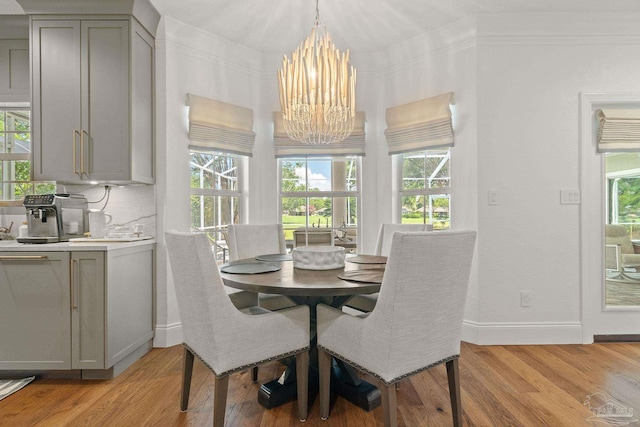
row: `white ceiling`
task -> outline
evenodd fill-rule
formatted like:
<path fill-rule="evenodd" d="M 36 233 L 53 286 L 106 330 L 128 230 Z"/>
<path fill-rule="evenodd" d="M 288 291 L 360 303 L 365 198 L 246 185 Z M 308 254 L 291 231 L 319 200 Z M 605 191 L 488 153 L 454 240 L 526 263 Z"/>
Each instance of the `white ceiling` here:
<path fill-rule="evenodd" d="M 327 27 L 338 48 L 361 52 L 375 52 L 465 17 L 485 12 L 600 12 L 605 11 L 640 12 L 640 0 L 319 0 L 321 23 Z M 161 14 L 201 29 L 236 43 L 264 53 L 290 53 L 308 34 L 315 20 L 315 0 L 150 0 Z M 0 0 L 0 14 L 21 14 L 23 9 L 13 0 Z"/>

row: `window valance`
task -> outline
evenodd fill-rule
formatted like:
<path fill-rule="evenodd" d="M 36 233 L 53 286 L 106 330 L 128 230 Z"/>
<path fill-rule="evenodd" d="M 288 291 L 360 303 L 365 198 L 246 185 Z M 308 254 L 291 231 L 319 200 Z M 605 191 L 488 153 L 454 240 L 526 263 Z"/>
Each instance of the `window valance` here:
<path fill-rule="evenodd" d="M 454 140 L 450 104 L 453 104 L 453 93 L 449 92 L 444 94 L 410 103 L 388 108 L 386 112 L 386 120 L 387 128 L 384 132 L 387 140 L 390 155 L 419 150 L 447 147 L 453 146 Z"/>
<path fill-rule="evenodd" d="M 187 104 L 189 108 L 189 136 L 191 148 L 205 148 L 249 156 L 252 156 L 252 150 L 256 135 L 253 131 L 253 111 L 250 109 L 190 94 L 188 94 Z"/>
<path fill-rule="evenodd" d="M 275 154 L 276 157 L 281 157 L 302 155 L 307 156 L 332 155 L 365 155 L 365 112 L 357 112 L 353 131 L 349 137 L 339 143 L 323 144 L 306 144 L 290 139 L 285 131 L 282 119 L 281 112 L 278 111 L 273 113 Z"/>
<path fill-rule="evenodd" d="M 602 109 L 595 111 L 599 126 L 597 148 L 598 152 L 615 152 L 640 151 L 640 108 L 636 109 Z"/>

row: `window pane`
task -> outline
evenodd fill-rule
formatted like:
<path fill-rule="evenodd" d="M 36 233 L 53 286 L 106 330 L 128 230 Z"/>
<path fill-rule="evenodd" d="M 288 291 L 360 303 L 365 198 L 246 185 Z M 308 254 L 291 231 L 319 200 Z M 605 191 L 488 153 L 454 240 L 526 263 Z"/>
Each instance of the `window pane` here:
<path fill-rule="evenodd" d="M 332 227 L 332 205 L 330 197 L 320 197 L 318 198 L 310 198 L 308 210 L 309 216 L 309 226 L 320 227 Z"/>
<path fill-rule="evenodd" d="M 31 150 L 30 129 L 30 110 L 18 108 L 0 108 L 0 158 L 4 158 L 0 166 L 0 200 L 20 200 L 27 194 L 42 194 L 55 192 L 55 184 L 50 182 L 35 183 L 31 181 L 30 160 L 15 160 L 16 158 L 29 159 Z"/>
<path fill-rule="evenodd" d="M 420 223 L 424 223 L 424 216 L 425 196 L 421 195 L 417 196 L 406 196 L 402 197 L 402 219 L 401 223 L 405 224 Z"/>
<path fill-rule="evenodd" d="M 434 230 L 450 229 L 450 199 L 448 195 L 434 195 L 430 196 L 430 205 L 427 206 L 431 208 L 429 215 L 425 218 L 429 219 L 425 222 L 433 224 Z"/>
<path fill-rule="evenodd" d="M 225 227 L 230 224 L 237 224 L 239 220 L 239 197 L 225 196 L 220 196 L 218 202 L 217 209 L 215 217 L 215 222 L 216 226 L 221 227 Z"/>
<path fill-rule="evenodd" d="M 283 192 L 306 191 L 306 172 L 305 161 L 302 159 L 291 159 L 289 160 L 283 160 L 281 164 L 281 184 Z"/>
<path fill-rule="evenodd" d="M 222 155 L 215 153 L 196 152 L 192 150 L 191 155 L 191 188 L 237 190 L 237 159 L 232 156 Z"/>
<path fill-rule="evenodd" d="M 333 159 L 333 170 L 332 172 L 333 176 L 332 181 L 333 191 L 357 191 L 357 162 L 355 157 L 338 157 Z"/>
<path fill-rule="evenodd" d="M 348 227 L 353 227 L 357 226 L 357 197 L 333 197 L 333 223 L 335 228 L 339 227 L 343 224 Z"/>
<path fill-rule="evenodd" d="M 293 240 L 293 231 L 297 228 L 306 226 L 306 198 L 302 197 L 283 197 L 281 200 L 282 218 L 282 222 L 285 233 L 285 239 L 289 240 Z"/>
<path fill-rule="evenodd" d="M 307 164 L 308 166 L 307 174 L 308 180 L 308 191 L 331 191 L 332 187 L 331 173 L 333 172 L 330 158 L 325 160 L 309 160 Z"/>
<path fill-rule="evenodd" d="M 406 196 L 402 198 L 402 223 L 406 224 L 417 223 L 433 224 L 434 230 L 450 229 L 450 222 L 449 195 L 430 195 Z"/>
<path fill-rule="evenodd" d="M 425 188 L 425 169 L 424 152 L 418 152 L 420 153 L 403 154 L 403 176 L 402 189 L 418 189 Z"/>
<path fill-rule="evenodd" d="M 438 151 L 434 150 L 432 151 L 427 151 L 425 161 L 426 176 L 428 181 L 428 188 L 434 188 L 447 187 L 450 185 L 449 178 L 449 158 L 448 151 Z"/>

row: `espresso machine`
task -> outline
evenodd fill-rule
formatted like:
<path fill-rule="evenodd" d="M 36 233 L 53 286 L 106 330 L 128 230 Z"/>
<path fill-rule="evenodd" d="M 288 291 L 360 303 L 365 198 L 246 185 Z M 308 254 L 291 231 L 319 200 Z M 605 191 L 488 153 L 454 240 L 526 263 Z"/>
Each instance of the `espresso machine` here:
<path fill-rule="evenodd" d="M 88 228 L 88 203 L 85 197 L 80 195 L 60 194 L 47 194 L 43 195 L 26 195 L 23 204 L 26 209 L 26 215 L 28 231 L 28 236 L 15 239 L 21 243 L 51 243 L 68 241 L 70 238 L 83 237 Z"/>

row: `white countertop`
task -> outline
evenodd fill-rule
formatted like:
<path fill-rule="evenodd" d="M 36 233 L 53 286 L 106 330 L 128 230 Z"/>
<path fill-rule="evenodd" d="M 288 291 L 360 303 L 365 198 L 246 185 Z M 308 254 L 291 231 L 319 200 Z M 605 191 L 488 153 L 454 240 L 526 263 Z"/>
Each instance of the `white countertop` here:
<path fill-rule="evenodd" d="M 146 245 L 157 243 L 155 239 L 148 239 L 130 242 L 115 242 L 97 241 L 67 242 L 40 244 L 35 244 L 19 243 L 14 240 L 0 240 L 0 252 L 33 252 L 60 251 L 64 252 L 69 251 L 107 251 Z"/>

